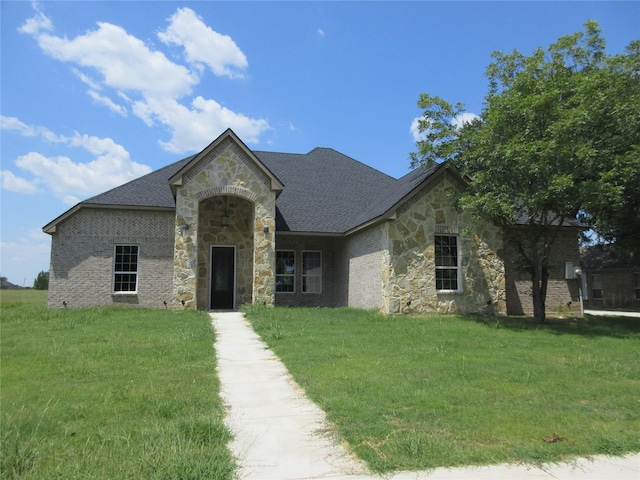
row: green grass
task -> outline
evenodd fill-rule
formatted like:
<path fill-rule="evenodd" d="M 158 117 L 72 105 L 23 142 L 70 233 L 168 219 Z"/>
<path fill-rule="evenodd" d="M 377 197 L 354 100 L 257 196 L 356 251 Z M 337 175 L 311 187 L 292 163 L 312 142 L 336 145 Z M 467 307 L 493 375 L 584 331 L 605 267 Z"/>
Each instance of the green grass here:
<path fill-rule="evenodd" d="M 115 308 L 49 311 L 44 306 L 45 292 L 3 292 L 1 297 L 1 421 L 0 430 L 2 478 L 42 479 L 229 479 L 234 477 L 235 466 L 227 446 L 230 436 L 222 421 L 224 413 L 219 399 L 212 331 L 209 317 L 204 313 Z"/>
<path fill-rule="evenodd" d="M 640 321 L 627 318 L 549 319 L 547 325 L 534 325 L 529 318 L 467 318 L 455 316 L 383 316 L 376 313 L 341 309 L 253 308 L 246 311 L 255 329 L 285 363 L 297 381 L 322 408 L 355 453 L 375 471 L 418 470 L 442 466 L 472 465 L 522 461 L 532 463 L 553 462 L 579 455 L 606 454 L 618 455 L 640 449 Z M 555 435 L 562 438 L 554 442 L 544 441 Z"/>

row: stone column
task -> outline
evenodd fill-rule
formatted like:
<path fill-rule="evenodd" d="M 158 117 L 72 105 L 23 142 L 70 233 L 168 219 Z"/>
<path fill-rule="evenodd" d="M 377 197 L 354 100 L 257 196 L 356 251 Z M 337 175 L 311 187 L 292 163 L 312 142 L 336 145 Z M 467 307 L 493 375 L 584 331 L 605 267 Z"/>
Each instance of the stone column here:
<path fill-rule="evenodd" d="M 197 267 L 198 210 L 199 204 L 197 198 L 189 198 L 184 195 L 181 188 L 176 197 L 176 221 L 174 255 L 174 267 L 173 286 L 174 290 L 173 309 L 196 309 Z"/>
<path fill-rule="evenodd" d="M 254 262 L 253 303 L 263 304 L 273 306 L 275 301 L 275 215 L 269 216 L 262 206 L 256 205 L 255 212 L 254 247 Z"/>

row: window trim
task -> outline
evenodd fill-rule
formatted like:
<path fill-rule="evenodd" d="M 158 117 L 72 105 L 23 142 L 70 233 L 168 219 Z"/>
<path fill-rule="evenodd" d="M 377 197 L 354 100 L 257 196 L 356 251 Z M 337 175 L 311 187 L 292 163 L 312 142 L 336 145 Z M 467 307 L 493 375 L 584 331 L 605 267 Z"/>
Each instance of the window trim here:
<path fill-rule="evenodd" d="M 302 250 L 302 270 L 301 268 L 302 279 L 301 290 L 303 294 L 323 294 L 323 267 L 322 250 Z M 319 274 L 309 274 L 305 273 L 305 253 L 315 253 L 319 254 L 320 263 L 319 268 Z M 318 291 L 305 291 L 305 278 L 311 278 L 309 277 L 315 278 L 319 277 L 320 281 Z"/>
<path fill-rule="evenodd" d="M 275 292 L 278 294 L 296 294 L 296 272 L 297 268 L 296 261 L 296 251 L 289 249 L 277 249 L 276 252 L 276 262 L 274 275 L 275 287 Z M 289 274 L 281 273 L 283 274 L 278 274 L 278 268 L 277 261 L 278 253 L 282 252 L 288 252 L 293 254 L 293 272 Z M 278 277 L 292 277 L 293 281 L 293 291 L 286 291 L 278 290 Z"/>
<path fill-rule="evenodd" d="M 112 295 L 137 295 L 139 286 L 140 264 L 140 245 L 131 243 L 114 244 L 112 267 Z M 118 250 L 119 247 L 136 247 L 136 271 L 118 271 L 116 270 Z M 135 290 L 116 290 L 116 279 L 117 275 L 135 275 Z"/>
<path fill-rule="evenodd" d="M 635 272 L 633 273 L 634 291 L 634 298 L 636 301 L 640 301 L 640 272 Z"/>
<path fill-rule="evenodd" d="M 459 235 L 451 234 L 441 234 L 439 233 L 434 235 L 434 258 L 435 276 L 434 280 L 436 283 L 436 293 L 462 293 L 462 261 L 460 239 Z M 438 266 L 436 258 L 436 237 L 451 237 L 456 239 L 456 266 Z M 439 269 L 440 271 L 447 270 L 456 270 L 456 289 L 437 289 L 437 278 Z"/>

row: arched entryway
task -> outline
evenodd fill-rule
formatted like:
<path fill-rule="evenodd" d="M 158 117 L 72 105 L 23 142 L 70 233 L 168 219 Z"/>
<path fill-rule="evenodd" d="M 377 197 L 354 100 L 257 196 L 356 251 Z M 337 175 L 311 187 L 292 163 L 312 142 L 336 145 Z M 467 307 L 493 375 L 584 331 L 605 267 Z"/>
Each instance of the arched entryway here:
<path fill-rule="evenodd" d="M 198 217 L 197 292 L 197 308 L 202 309 L 225 310 L 234 309 L 241 305 L 252 301 L 254 252 L 254 203 L 246 199 L 233 195 L 223 194 L 200 200 Z"/>

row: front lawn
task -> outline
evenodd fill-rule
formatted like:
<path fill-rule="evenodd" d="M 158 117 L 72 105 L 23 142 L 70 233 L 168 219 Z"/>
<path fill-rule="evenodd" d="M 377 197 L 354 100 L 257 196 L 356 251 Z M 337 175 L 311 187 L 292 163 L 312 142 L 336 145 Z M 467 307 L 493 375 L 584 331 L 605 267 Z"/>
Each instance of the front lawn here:
<path fill-rule="evenodd" d="M 36 291 L 18 293 L 3 291 L 1 295 L 1 396 L 0 433 L 2 478 L 43 479 L 232 479 L 235 467 L 227 446 L 230 436 L 222 421 L 224 413 L 219 397 L 212 329 L 209 316 L 202 312 L 180 312 L 116 308 L 48 311 Z"/>
<path fill-rule="evenodd" d="M 577 455 L 612 454 L 640 451 L 640 320 L 627 318 L 550 319 L 545 326 L 533 325 L 531 319 L 505 318 L 469 318 L 454 316 L 383 316 L 376 313 L 343 309 L 251 308 L 246 312 L 255 329 L 289 368 L 298 383 L 322 407 L 353 450 L 376 471 L 419 470 L 435 467 L 524 461 L 534 463 L 560 461 Z"/>

